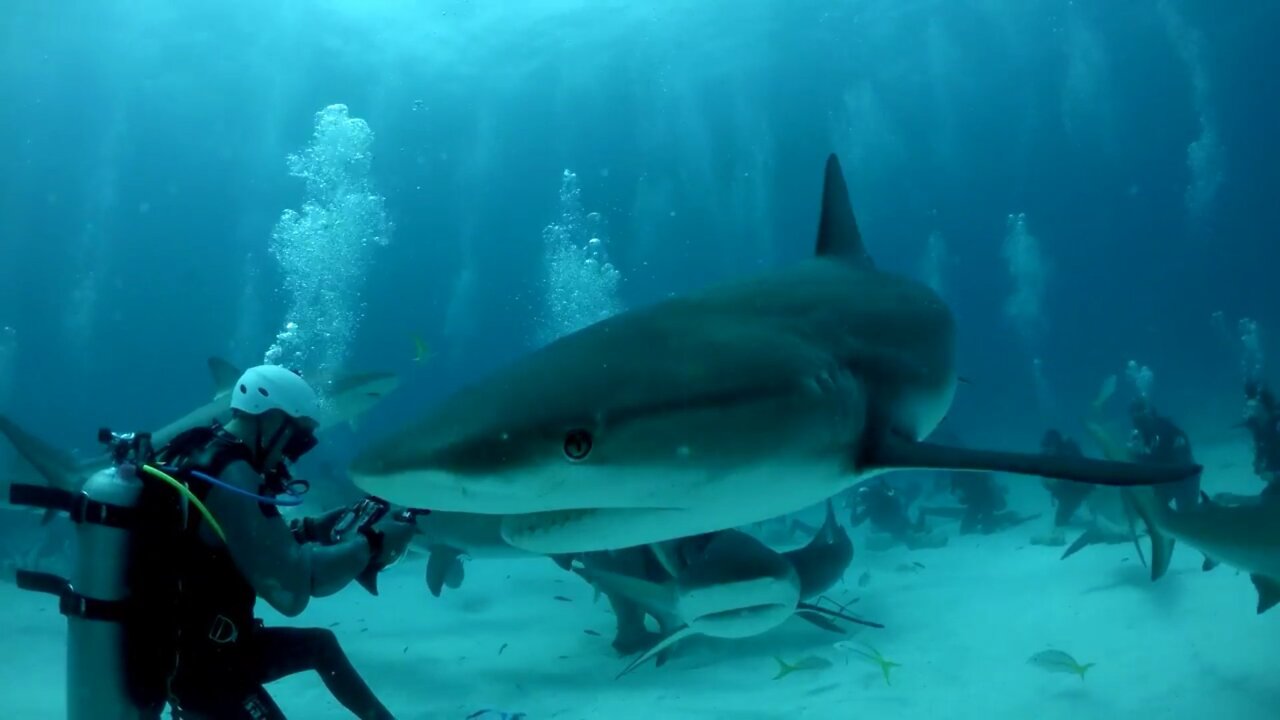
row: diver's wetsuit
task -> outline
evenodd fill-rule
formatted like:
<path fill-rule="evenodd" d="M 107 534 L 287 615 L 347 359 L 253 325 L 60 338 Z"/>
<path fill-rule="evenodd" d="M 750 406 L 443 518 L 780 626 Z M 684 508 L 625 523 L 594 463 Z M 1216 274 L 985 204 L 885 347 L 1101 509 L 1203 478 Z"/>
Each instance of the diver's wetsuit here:
<path fill-rule="evenodd" d="M 951 492 L 965 509 L 965 514 L 961 517 L 960 532 L 966 534 L 980 530 L 988 534 L 1003 528 L 1005 520 L 999 515 L 1007 506 L 1004 487 L 998 484 L 992 474 L 987 472 L 954 472 L 951 478 Z"/>
<path fill-rule="evenodd" d="M 1049 479 L 1046 485 L 1056 504 L 1054 526 L 1059 528 L 1067 525 L 1088 496 L 1094 489 L 1093 485 L 1056 479 Z M 1041 449 L 1043 455 L 1062 457 L 1083 457 L 1083 453 L 1074 440 L 1063 436 L 1055 430 L 1048 430 L 1042 440 Z"/>
<path fill-rule="evenodd" d="M 199 534 L 204 520 L 194 512 L 181 537 L 183 561 L 180 565 L 182 591 L 176 618 L 180 631 L 177 660 L 169 679 L 170 703 L 178 720 L 283 720 L 285 716 L 262 685 L 308 669 L 316 671 L 335 698 L 361 720 L 393 720 L 393 716 L 377 699 L 347 659 L 331 630 L 315 628 L 267 628 L 253 617 L 257 594 L 235 565 L 225 544 L 208 544 Z M 215 477 L 232 461 L 244 459 L 235 448 L 241 447 L 219 437 L 212 442 L 222 443 L 209 460 L 183 469 L 198 469 Z M 203 500 L 211 487 L 201 482 L 191 488 Z M 280 514 L 274 506 L 259 502 L 260 511 L 269 516 Z M 265 484 L 258 494 L 270 491 Z"/>
<path fill-rule="evenodd" d="M 1134 428 L 1130 441 L 1130 446 L 1139 462 L 1155 464 L 1194 464 L 1194 460 L 1191 445 L 1187 434 L 1169 419 L 1156 413 L 1149 405 L 1132 413 Z M 1153 488 L 1160 500 L 1166 504 L 1173 503 L 1177 510 L 1185 510 L 1198 506 L 1200 499 L 1201 478 L 1199 473 L 1181 482 L 1157 485 Z"/>
<path fill-rule="evenodd" d="M 865 485 L 857 490 L 855 497 L 858 504 L 851 518 L 851 525 L 856 528 L 869 520 L 876 530 L 890 535 L 905 542 L 913 529 L 905 504 L 901 498 L 888 483 L 881 480 Z"/>

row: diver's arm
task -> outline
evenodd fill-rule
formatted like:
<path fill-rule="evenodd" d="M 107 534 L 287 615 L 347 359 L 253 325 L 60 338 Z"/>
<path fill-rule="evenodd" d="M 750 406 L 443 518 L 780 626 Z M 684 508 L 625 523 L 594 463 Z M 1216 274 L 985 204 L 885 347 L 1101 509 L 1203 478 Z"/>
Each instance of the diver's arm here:
<path fill-rule="evenodd" d="M 359 534 L 332 546 L 301 545 L 296 542 L 288 525 L 280 515 L 263 513 L 257 501 L 215 486 L 206 498 L 206 505 L 222 527 L 232 559 L 258 595 L 279 612 L 290 617 L 301 614 L 312 597 L 332 594 L 348 583 L 367 567 L 373 555 L 367 538 Z M 219 479 L 251 493 L 259 492 L 260 477 L 247 463 L 235 462 L 226 468 Z"/>

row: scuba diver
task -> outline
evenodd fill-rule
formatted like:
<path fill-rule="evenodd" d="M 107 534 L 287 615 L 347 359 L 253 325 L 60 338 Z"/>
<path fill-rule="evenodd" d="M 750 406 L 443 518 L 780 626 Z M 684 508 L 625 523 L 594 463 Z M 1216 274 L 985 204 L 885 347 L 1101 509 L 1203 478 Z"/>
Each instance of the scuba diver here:
<path fill-rule="evenodd" d="M 1137 462 L 1155 464 L 1194 464 L 1191 444 L 1186 433 L 1168 418 L 1158 414 L 1153 406 L 1144 398 L 1139 398 L 1130 405 L 1130 417 L 1134 427 L 1129 440 L 1128 447 Z M 1166 504 L 1172 503 L 1177 510 L 1187 510 L 1196 507 L 1200 501 L 1201 478 L 1198 474 L 1184 481 L 1154 487 L 1157 497 Z"/>
<path fill-rule="evenodd" d="M 191 489 L 203 502 L 208 514 L 194 513 L 178 530 L 178 541 L 169 555 L 151 562 L 173 562 L 181 590 L 170 612 L 178 634 L 171 641 L 176 654 L 167 671 L 167 699 L 179 720 L 280 720 L 285 717 L 262 685 L 313 668 L 339 702 L 362 720 L 389 720 L 393 718 L 353 668 L 330 630 L 317 628 L 267 627 L 253 617 L 258 596 L 289 618 L 302 613 L 311 598 L 334 594 L 372 567 L 376 571 L 394 562 L 407 548 L 414 526 L 388 516 L 335 539 L 333 531 L 345 508 L 289 526 L 273 500 L 287 495 L 293 485 L 286 467 L 315 446 L 319 401 L 315 392 L 299 375 L 281 366 L 265 365 L 247 369 L 231 391 L 232 419 L 225 425 L 184 432 L 157 455 L 174 472 L 212 481 L 192 483 Z"/>
<path fill-rule="evenodd" d="M 1056 507 L 1053 526 L 1055 530 L 1066 527 L 1094 488 L 1092 485 L 1067 481 L 1054 478 L 1044 478 L 1042 482 L 1049 492 Z M 1073 439 L 1064 436 L 1054 428 L 1046 431 L 1041 441 L 1041 453 L 1048 456 L 1069 457 L 1083 457 L 1083 453 L 1078 445 Z"/>
<path fill-rule="evenodd" d="M 1280 496 L 1280 406 L 1271 390 L 1260 381 L 1252 380 L 1245 384 L 1246 401 L 1244 411 L 1243 426 L 1249 430 L 1254 444 L 1253 470 L 1267 485 L 1263 492 L 1263 496 Z"/>
<path fill-rule="evenodd" d="M 963 513 L 960 517 L 960 534 L 970 534 L 976 532 L 990 534 L 1011 528 L 1039 517 L 1039 514 L 1026 516 L 1007 509 L 1007 487 L 997 482 L 992 472 L 952 472 L 951 477 L 951 492 L 963 509 Z M 943 514 L 936 511 L 945 509 L 922 509 L 920 513 Z"/>
<path fill-rule="evenodd" d="M 928 532 L 923 514 L 913 524 L 907 510 L 918 490 L 909 497 L 904 497 L 908 493 L 900 493 L 884 478 L 873 478 L 857 486 L 850 496 L 850 502 L 853 507 L 850 524 L 856 528 L 869 521 L 874 532 L 906 545 L 910 549 L 942 547 L 947 541 L 946 536 Z M 872 535 L 868 542 L 869 549 L 876 550 L 888 549 Z"/>

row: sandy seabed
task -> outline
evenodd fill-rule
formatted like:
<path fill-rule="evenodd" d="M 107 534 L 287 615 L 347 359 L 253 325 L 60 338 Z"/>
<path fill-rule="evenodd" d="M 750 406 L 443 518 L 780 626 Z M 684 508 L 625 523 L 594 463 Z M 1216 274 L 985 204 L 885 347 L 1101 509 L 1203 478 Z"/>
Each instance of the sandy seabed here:
<path fill-rule="evenodd" d="M 484 708 L 527 713 L 528 720 L 730 718 L 754 719 L 847 718 L 1029 719 L 1272 720 L 1280 716 L 1280 610 L 1255 614 L 1256 596 L 1248 577 L 1227 566 L 1202 573 L 1202 556 L 1180 544 L 1169 576 L 1152 585 L 1131 544 L 1091 547 L 1062 562 L 1060 549 L 1029 544 L 1045 525 L 1038 521 L 995 536 L 958 536 L 940 550 L 866 552 L 860 530 L 854 538 L 859 551 L 835 599 L 860 598 L 855 611 L 888 627 L 854 633 L 900 665 L 888 686 L 878 668 L 832 647 L 839 637 L 794 619 L 764 636 L 739 641 L 696 639 L 661 669 L 649 664 L 615 681 L 626 661 L 612 652 L 613 616 L 588 585 L 546 560 L 470 562 L 464 586 L 433 599 L 424 589 L 422 558 L 409 559 L 384 573 L 376 599 L 354 585 L 335 596 L 314 601 L 301 618 L 286 621 L 259 603 L 267 623 L 332 627 L 360 671 L 401 720 L 460 719 Z M 0 592 L 0 717 L 37 720 L 64 716 L 65 623 L 52 597 L 23 592 L 5 582 Z M 349 718 L 312 672 L 275 683 L 269 689 L 291 719 L 314 720 Z M 1206 491 L 1257 492 L 1260 484 L 1248 474 L 1247 449 L 1234 444 L 1204 449 Z M 1048 673 L 1026 662 L 1033 653 L 1049 648 L 1065 650 L 1082 662 L 1096 662 L 1086 678 Z M 1007 477 L 1016 510 L 1048 512 L 1046 496 L 1034 481 Z M 813 654 L 833 661 L 829 668 L 799 671 L 775 681 L 776 656 L 793 662 Z"/>

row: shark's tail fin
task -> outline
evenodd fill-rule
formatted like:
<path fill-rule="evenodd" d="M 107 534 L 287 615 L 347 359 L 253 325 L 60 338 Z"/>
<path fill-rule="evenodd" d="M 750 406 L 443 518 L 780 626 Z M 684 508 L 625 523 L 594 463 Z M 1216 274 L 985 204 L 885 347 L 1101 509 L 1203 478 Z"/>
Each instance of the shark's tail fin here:
<path fill-rule="evenodd" d="M 77 461 L 67 453 L 52 446 L 28 432 L 7 416 L 0 415 L 0 431 L 10 442 L 19 456 L 31 465 L 49 487 L 77 492 L 84 479 L 82 469 Z"/>

